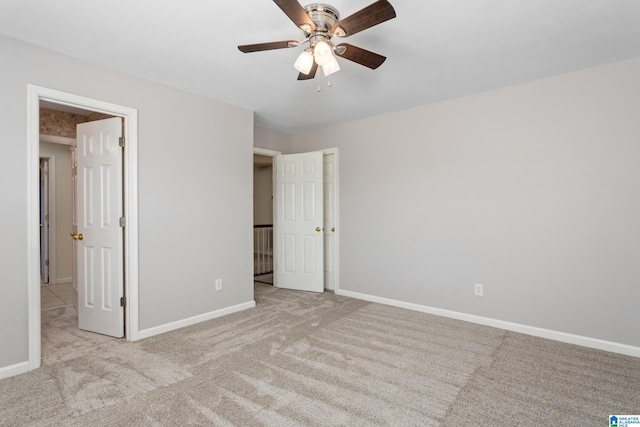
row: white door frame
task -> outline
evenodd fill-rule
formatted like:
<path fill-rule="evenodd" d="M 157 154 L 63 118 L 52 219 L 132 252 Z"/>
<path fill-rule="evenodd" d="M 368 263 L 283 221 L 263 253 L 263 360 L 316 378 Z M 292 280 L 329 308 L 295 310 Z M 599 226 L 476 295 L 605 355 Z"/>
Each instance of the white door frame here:
<path fill-rule="evenodd" d="M 274 157 L 282 154 L 281 152 L 268 149 L 258 148 L 259 147 L 254 147 L 253 152 L 255 154 L 262 155 L 270 157 Z"/>
<path fill-rule="evenodd" d="M 339 205 L 339 185 L 338 148 L 330 148 L 328 149 L 321 150 L 324 155 L 333 154 L 336 168 L 335 173 L 335 205 L 336 211 L 335 226 L 337 231 L 335 237 L 335 286 L 334 293 L 338 294 L 340 290 L 340 246 L 339 239 L 341 233 L 339 215 L 340 210 Z M 277 151 L 255 147 L 254 146 L 253 153 L 272 157 L 282 154 L 283 153 Z M 273 191 L 274 197 L 276 193 L 274 187 Z M 273 181 L 275 187 L 275 178 Z M 274 210 L 275 208 L 275 202 L 274 204 Z M 275 279 L 275 273 L 274 275 L 274 281 Z"/>
<path fill-rule="evenodd" d="M 126 324 L 125 331 L 126 339 L 132 341 L 139 340 L 138 297 L 138 190 L 137 179 L 138 127 L 137 110 L 127 107 L 29 84 L 27 88 L 27 217 L 28 268 L 27 275 L 28 280 L 29 370 L 37 369 L 41 364 L 40 274 L 39 269 L 40 256 L 39 247 L 39 200 L 38 195 L 39 177 L 39 114 L 40 100 L 44 100 L 120 117 L 124 119 L 125 146 L 124 151 L 124 193 L 125 207 L 124 214 L 127 219 L 127 224 L 124 231 L 124 244 L 126 257 L 124 261 L 125 275 L 125 293 L 127 300 L 125 311 Z"/>
<path fill-rule="evenodd" d="M 39 157 L 41 159 L 47 159 L 48 163 L 49 180 L 48 184 L 49 188 L 48 194 L 49 198 L 48 206 L 49 214 L 48 222 L 49 224 L 48 235 L 48 247 L 49 264 L 48 268 L 49 278 L 49 284 L 56 284 L 58 280 L 56 265 L 56 244 L 57 246 L 56 237 L 56 168 L 56 159 L 54 154 L 40 152 Z"/>

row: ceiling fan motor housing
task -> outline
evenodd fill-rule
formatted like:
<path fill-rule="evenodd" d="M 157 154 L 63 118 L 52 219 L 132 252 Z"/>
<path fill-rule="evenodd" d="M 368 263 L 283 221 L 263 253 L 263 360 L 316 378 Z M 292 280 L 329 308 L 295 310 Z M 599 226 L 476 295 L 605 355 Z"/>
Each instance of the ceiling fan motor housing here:
<path fill-rule="evenodd" d="M 314 3 L 303 7 L 306 13 L 316 26 L 316 30 L 310 33 L 305 31 L 308 35 L 315 36 L 322 36 L 326 40 L 330 39 L 334 35 L 331 31 L 334 24 L 339 21 L 339 11 L 334 7 L 326 4 L 318 3 Z"/>

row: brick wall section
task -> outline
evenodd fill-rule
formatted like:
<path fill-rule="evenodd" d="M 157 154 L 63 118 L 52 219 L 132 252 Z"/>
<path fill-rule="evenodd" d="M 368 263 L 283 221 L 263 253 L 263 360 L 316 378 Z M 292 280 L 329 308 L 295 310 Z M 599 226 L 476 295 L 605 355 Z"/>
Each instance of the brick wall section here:
<path fill-rule="evenodd" d="M 76 138 L 76 124 L 87 122 L 113 117 L 105 114 L 93 112 L 87 116 L 43 108 L 40 108 L 40 133 L 48 135 L 72 138 Z"/>

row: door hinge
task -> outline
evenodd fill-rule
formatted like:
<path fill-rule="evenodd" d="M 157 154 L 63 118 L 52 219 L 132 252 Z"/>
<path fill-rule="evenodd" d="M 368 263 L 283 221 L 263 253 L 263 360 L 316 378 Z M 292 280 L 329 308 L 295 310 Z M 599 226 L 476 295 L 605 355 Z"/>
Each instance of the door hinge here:
<path fill-rule="evenodd" d="M 120 217 L 119 220 L 119 226 L 121 227 L 125 227 L 126 225 L 126 218 L 124 217 Z"/>
<path fill-rule="evenodd" d="M 45 260 L 45 265 L 48 266 L 49 266 L 49 260 Z"/>
<path fill-rule="evenodd" d="M 124 296 L 120 298 L 120 305 L 121 307 L 125 307 L 126 305 L 126 296 Z"/>
<path fill-rule="evenodd" d="M 119 146 L 123 148 L 125 147 L 125 137 L 123 136 L 121 137 L 119 137 Z"/>

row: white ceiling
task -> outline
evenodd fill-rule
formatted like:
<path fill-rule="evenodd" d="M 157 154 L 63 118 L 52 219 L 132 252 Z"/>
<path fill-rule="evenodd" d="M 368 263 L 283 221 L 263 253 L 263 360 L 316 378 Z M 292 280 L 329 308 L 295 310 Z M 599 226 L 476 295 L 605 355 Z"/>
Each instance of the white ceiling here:
<path fill-rule="evenodd" d="M 247 54 L 239 52 L 236 45 L 302 38 L 302 33 L 271 0 L 222 1 L 218 0 L 120 0 L 100 1 L 72 0 L 0 0 L 0 33 L 57 51 L 255 111 L 256 124 L 291 134 L 378 114 L 640 56 L 640 0 L 391 0 L 398 17 L 343 40 L 349 43 L 387 56 L 387 61 L 375 71 L 339 58 L 342 70 L 331 77 L 331 88 L 322 75 L 322 92 L 316 92 L 317 80 L 299 82 L 293 64 L 303 47 Z M 343 18 L 370 4 L 374 0 L 326 0 L 338 9 Z"/>

